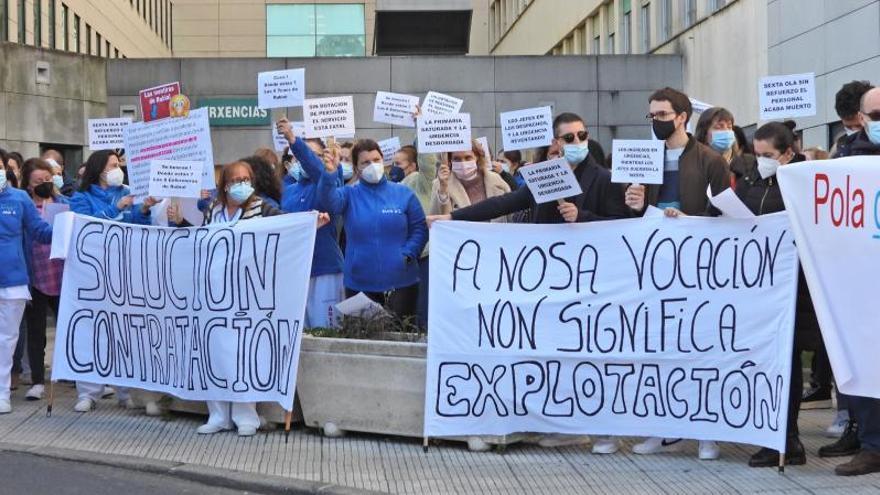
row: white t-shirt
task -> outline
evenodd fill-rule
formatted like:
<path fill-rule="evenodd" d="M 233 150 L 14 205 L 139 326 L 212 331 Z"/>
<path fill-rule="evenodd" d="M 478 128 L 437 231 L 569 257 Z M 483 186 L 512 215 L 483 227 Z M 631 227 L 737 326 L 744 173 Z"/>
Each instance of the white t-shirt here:
<path fill-rule="evenodd" d="M 27 285 L 21 285 L 17 286 L 3 288 L 0 288 L 0 300 L 31 300 L 31 296 Z"/>

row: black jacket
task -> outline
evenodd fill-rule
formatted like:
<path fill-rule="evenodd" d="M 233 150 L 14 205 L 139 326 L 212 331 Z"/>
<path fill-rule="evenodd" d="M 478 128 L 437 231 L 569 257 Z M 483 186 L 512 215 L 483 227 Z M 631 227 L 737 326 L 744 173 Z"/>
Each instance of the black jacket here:
<path fill-rule="evenodd" d="M 838 155 L 841 156 L 855 156 L 876 155 L 880 155 L 880 145 L 875 144 L 869 140 L 865 130 L 863 130 L 855 135 L 854 139 L 850 142 L 847 155 Z"/>
<path fill-rule="evenodd" d="M 609 171 L 599 166 L 592 157 L 588 156 L 574 171 L 582 190 L 582 194 L 566 199 L 576 205 L 579 210 L 578 222 L 582 222 L 626 218 L 632 215 L 624 203 L 623 190 L 620 185 L 611 183 L 611 175 Z M 523 187 L 510 193 L 490 198 L 471 206 L 455 210 L 452 214 L 453 220 L 478 221 L 485 221 L 531 208 L 530 223 L 542 224 L 563 223 L 564 220 L 558 211 L 556 202 L 541 204 L 536 204 L 529 188 Z"/>
<path fill-rule="evenodd" d="M 755 215 L 769 214 L 785 210 L 780 188 L 775 175 L 765 179 L 761 178 L 757 170 L 757 162 L 754 155 L 742 155 L 742 163 L 745 173 L 742 179 L 737 181 L 735 192 L 740 199 Z M 795 323 L 797 346 L 802 349 L 815 350 L 821 348 L 821 336 L 815 311 L 802 269 L 799 270 Z M 793 160 L 784 166 L 791 166 L 796 163 L 806 161 L 805 155 L 796 154 Z"/>

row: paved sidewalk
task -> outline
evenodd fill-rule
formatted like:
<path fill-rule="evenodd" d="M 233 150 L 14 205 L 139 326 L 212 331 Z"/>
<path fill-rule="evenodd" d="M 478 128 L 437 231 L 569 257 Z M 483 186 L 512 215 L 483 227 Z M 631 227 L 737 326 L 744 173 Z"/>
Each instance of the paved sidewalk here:
<path fill-rule="evenodd" d="M 842 460 L 823 460 L 811 454 L 807 466 L 787 468 L 783 476 L 774 469 L 750 469 L 745 464 L 754 447 L 723 443 L 721 460 L 705 462 L 696 460 L 696 444 L 692 441 L 682 454 L 643 456 L 629 454 L 631 440 L 622 453 L 610 456 L 592 456 L 587 448 L 542 449 L 536 446 L 511 446 L 503 453 L 470 453 L 461 443 L 433 446 L 425 455 L 419 441 L 361 435 L 330 439 L 308 431 L 295 431 L 285 445 L 283 431 L 261 433 L 255 437 L 240 439 L 233 432 L 201 437 L 194 432 L 202 418 L 180 415 L 154 419 L 117 407 L 114 400 L 102 400 L 95 411 L 81 415 L 72 411 L 75 395 L 72 385 L 56 386 L 57 398 L 52 418 L 45 416 L 45 402 L 23 402 L 24 387 L 13 393 L 14 413 L 0 417 L 0 443 L 101 454 L 110 462 L 117 456 L 127 456 L 152 461 L 211 467 L 217 474 L 232 470 L 390 493 L 545 493 L 560 494 L 697 493 L 880 493 L 880 474 L 851 478 L 834 477 L 832 468 Z M 831 418 L 830 411 L 803 411 L 801 417 L 802 438 L 810 454 L 828 440 L 819 435 Z"/>

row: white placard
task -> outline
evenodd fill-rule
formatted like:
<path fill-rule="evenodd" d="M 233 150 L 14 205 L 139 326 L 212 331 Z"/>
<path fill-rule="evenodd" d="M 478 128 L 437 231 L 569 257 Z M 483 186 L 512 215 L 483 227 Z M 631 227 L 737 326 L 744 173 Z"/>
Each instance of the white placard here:
<path fill-rule="evenodd" d="M 485 137 L 480 137 L 475 140 L 479 143 L 486 158 L 487 162 L 491 164 L 494 160 L 494 158 L 491 154 L 488 143 L 488 138 L 484 136 Z"/>
<path fill-rule="evenodd" d="M 510 151 L 549 146 L 554 139 L 552 124 L 552 109 L 548 106 L 500 113 L 503 147 L 504 151 Z"/>
<path fill-rule="evenodd" d="M 289 145 L 287 139 L 282 135 L 277 132 L 277 128 L 274 123 L 271 127 L 271 132 L 275 151 L 284 152 Z M 303 122 L 299 121 L 291 121 L 290 124 L 294 135 L 303 139 L 305 138 L 305 127 Z"/>
<path fill-rule="evenodd" d="M 813 116 L 817 114 L 815 87 L 815 73 L 810 73 L 792 75 L 763 77 L 760 81 L 759 86 L 760 116 L 761 120 L 767 120 Z"/>
<path fill-rule="evenodd" d="M 568 162 L 563 158 L 559 158 L 526 166 L 519 169 L 537 204 L 551 202 L 581 194 L 582 190 Z"/>
<path fill-rule="evenodd" d="M 202 162 L 194 161 L 157 160 L 151 160 L 149 188 L 149 195 L 158 198 L 199 198 L 202 188 L 201 178 L 203 166 Z"/>
<path fill-rule="evenodd" d="M 711 185 L 708 185 L 706 192 L 711 204 L 722 213 L 721 217 L 742 218 L 755 218 L 754 213 L 745 205 L 732 188 L 726 188 L 716 196 L 712 196 Z"/>
<path fill-rule="evenodd" d="M 387 165 L 392 163 L 396 152 L 400 151 L 401 147 L 400 139 L 397 135 L 381 141 L 377 143 L 380 147 L 383 156 L 384 162 Z"/>
<path fill-rule="evenodd" d="M 458 98 L 433 91 L 429 91 L 426 96 L 422 105 L 422 115 L 434 115 L 432 116 L 455 114 L 459 113 L 463 104 L 463 100 Z"/>
<path fill-rule="evenodd" d="M 258 73 L 258 107 L 264 109 L 292 107 L 303 106 L 305 91 L 305 68 L 264 72 Z"/>
<path fill-rule="evenodd" d="M 65 212 L 61 212 L 54 216 L 53 223 L 53 233 L 50 251 L 50 259 L 66 259 L 72 235 L 74 222 L 76 215 L 69 210 Z"/>
<path fill-rule="evenodd" d="M 642 184 L 663 184 L 665 142 L 655 140 L 615 140 L 613 141 L 612 164 L 612 182 L 629 184 L 633 183 Z"/>
<path fill-rule="evenodd" d="M 310 138 L 338 137 L 352 135 L 356 132 L 353 100 L 352 96 L 343 96 L 315 99 L 306 99 L 303 105 L 303 111 L 305 130 L 305 135 Z"/>
<path fill-rule="evenodd" d="M 52 368 L 53 378 L 108 384 L 167 393 L 186 400 L 220 400 L 238 402 L 276 402 L 287 410 L 293 406 L 299 351 L 316 231 L 316 212 L 283 215 L 191 229 L 128 225 L 77 215 L 65 267 Z"/>
<path fill-rule="evenodd" d="M 786 208 L 791 220 L 805 276 L 834 374 L 835 382 L 841 392 L 850 395 L 880 399 L 880 360 L 876 357 L 880 345 L 880 305 L 878 301 L 877 282 L 880 278 L 878 255 L 880 250 L 880 169 L 877 156 L 859 156 L 839 159 L 800 163 L 779 167 L 777 174 Z"/>
<path fill-rule="evenodd" d="M 436 153 L 472 150 L 470 114 L 464 114 L 452 114 L 439 116 L 433 115 L 423 115 L 418 118 L 417 128 L 417 137 L 419 149 L 419 153 Z"/>
<path fill-rule="evenodd" d="M 138 199 L 148 196 L 150 184 L 150 162 L 154 159 L 188 161 L 198 161 L 202 164 L 201 187 L 205 189 L 216 189 L 214 174 L 214 162 L 209 120 L 207 108 L 200 108 L 191 111 L 188 117 L 167 118 L 147 123 L 139 122 L 128 125 L 124 130 L 124 139 L 128 166 L 130 192 Z"/>
<path fill-rule="evenodd" d="M 748 443 L 784 451 L 798 271 L 797 254 L 786 215 L 778 214 L 743 220 L 694 217 L 672 219 L 660 217 L 559 225 L 540 225 L 438 222 L 431 228 L 428 351 L 425 395 L 425 437 L 496 435 L 526 432 L 680 438 Z"/>
<path fill-rule="evenodd" d="M 413 116 L 419 103 L 419 97 L 410 95 L 379 91 L 376 95 L 374 109 L 373 118 L 374 122 L 386 123 L 403 127 L 414 127 L 414 123 Z"/>
<path fill-rule="evenodd" d="M 124 148 L 123 135 L 123 129 L 133 121 L 130 117 L 125 117 L 121 118 L 88 119 L 88 129 L 89 149 L 93 151 Z"/>

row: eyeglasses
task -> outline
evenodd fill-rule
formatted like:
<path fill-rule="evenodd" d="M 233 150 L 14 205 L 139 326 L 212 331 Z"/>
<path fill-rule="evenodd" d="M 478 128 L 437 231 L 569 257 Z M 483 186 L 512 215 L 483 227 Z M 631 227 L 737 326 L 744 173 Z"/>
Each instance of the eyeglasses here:
<path fill-rule="evenodd" d="M 231 185 L 240 184 L 244 183 L 250 185 L 251 183 L 251 179 L 246 177 L 245 178 L 241 178 L 235 179 L 230 180 L 228 184 L 231 186 Z"/>
<path fill-rule="evenodd" d="M 659 111 L 661 112 L 649 113 L 645 116 L 646 120 L 660 120 L 664 119 L 668 116 L 674 116 L 677 114 L 673 111 Z"/>
<path fill-rule="evenodd" d="M 869 113 L 862 112 L 864 115 L 868 117 L 871 121 L 875 122 L 880 121 L 880 110 L 874 110 L 876 111 L 868 112 Z"/>
<path fill-rule="evenodd" d="M 576 133 L 568 133 L 559 137 L 567 143 L 572 143 L 577 135 L 578 141 L 582 142 L 587 141 L 589 135 L 587 131 L 580 131 Z"/>

